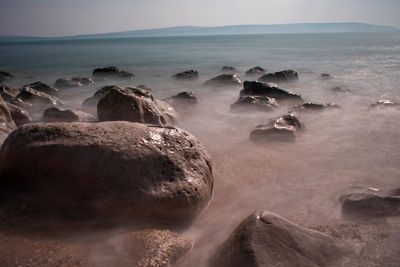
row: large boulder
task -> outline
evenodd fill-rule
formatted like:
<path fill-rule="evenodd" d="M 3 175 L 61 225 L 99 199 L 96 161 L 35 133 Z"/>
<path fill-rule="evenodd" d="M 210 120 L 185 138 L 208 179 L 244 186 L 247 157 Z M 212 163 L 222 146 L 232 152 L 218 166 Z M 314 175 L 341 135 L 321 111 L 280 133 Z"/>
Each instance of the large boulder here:
<path fill-rule="evenodd" d="M 161 125 L 170 124 L 174 122 L 163 112 L 163 108 L 159 105 L 150 92 L 137 88 L 111 88 L 107 94 L 98 102 L 97 109 L 98 117 L 100 121 L 120 121 L 120 120 L 144 123 Z"/>
<path fill-rule="evenodd" d="M 263 68 L 259 66 L 255 66 L 257 67 L 252 68 L 247 71 L 246 71 L 245 75 L 248 76 L 256 76 L 260 77 L 258 76 L 263 75 L 266 73 L 266 70 Z"/>
<path fill-rule="evenodd" d="M 368 193 L 352 193 L 354 194 L 345 195 L 340 198 L 342 202 L 342 212 L 347 215 L 364 216 L 374 217 L 391 216 L 396 216 L 400 215 L 400 196 L 381 196 L 376 194 Z"/>
<path fill-rule="evenodd" d="M 157 223 L 188 224 L 206 207 L 212 195 L 213 181 L 210 159 L 204 148 L 195 137 L 180 129 L 171 127 L 148 126 L 144 124 L 125 122 L 101 122 L 97 123 L 40 123 L 24 125 L 16 130 L 6 139 L 0 152 L 0 189 L 8 192 L 7 200 L 2 201 L 2 205 L 11 205 L 18 210 L 17 202 L 32 216 L 46 214 L 65 216 L 73 218 L 121 218 L 125 219 L 148 218 Z"/>
<path fill-rule="evenodd" d="M 71 109 L 63 110 L 62 110 L 56 107 L 52 107 L 47 109 L 46 109 L 43 114 L 43 120 L 46 122 L 94 122 L 96 119 L 93 115 L 86 113 L 82 111 L 70 110 Z"/>
<path fill-rule="evenodd" d="M 199 76 L 198 71 L 194 70 L 190 70 L 182 72 L 181 72 L 171 76 L 177 80 L 194 80 L 199 78 Z"/>
<path fill-rule="evenodd" d="M 83 85 L 80 81 L 79 79 L 71 79 L 71 80 L 60 78 L 61 79 L 57 79 L 55 83 L 55 87 L 60 88 L 69 88 L 78 87 L 82 87 Z"/>
<path fill-rule="evenodd" d="M 108 67 L 100 68 L 96 68 L 91 75 L 95 78 L 99 78 L 104 79 L 104 78 L 108 79 L 121 80 L 132 80 L 135 78 L 134 74 L 124 71 L 123 71 L 116 67 L 112 66 Z"/>
<path fill-rule="evenodd" d="M 0 98 L 0 146 L 6 138 L 11 132 L 17 128 L 13 120 L 10 112 L 6 103 L 6 101 L 5 103 L 1 97 Z"/>
<path fill-rule="evenodd" d="M 7 72 L 1 71 L 0 72 L 0 83 L 1 83 L 13 78 L 14 76 L 11 74 Z"/>
<path fill-rule="evenodd" d="M 277 72 L 274 73 L 270 73 L 263 76 L 258 79 L 258 81 L 265 82 L 278 82 L 276 83 L 283 82 L 288 82 L 298 80 L 298 74 L 296 71 L 290 70 L 286 70 Z"/>
<path fill-rule="evenodd" d="M 29 112 L 22 108 L 18 106 L 11 103 L 7 103 L 8 108 L 10 112 L 11 116 L 13 120 L 17 126 L 20 126 L 24 124 L 31 123 L 32 121 L 31 116 L 30 118 Z"/>
<path fill-rule="evenodd" d="M 28 87 L 40 92 L 42 92 L 52 96 L 57 95 L 58 91 L 59 90 L 46 84 L 38 81 L 33 83 L 24 86 L 24 87 Z"/>
<path fill-rule="evenodd" d="M 250 139 L 255 142 L 260 142 L 283 141 L 295 141 L 296 139 L 297 131 L 303 130 L 304 126 L 299 120 L 293 113 L 289 113 L 282 116 L 277 119 L 268 121 L 266 124 L 258 125 L 250 134 Z"/>
<path fill-rule="evenodd" d="M 265 96 L 273 98 L 279 101 L 286 100 L 288 100 L 298 102 L 304 102 L 300 95 L 294 93 L 290 91 L 282 89 L 273 85 L 265 83 L 253 81 L 245 81 L 243 84 L 243 90 L 240 91 L 240 96 L 250 95 L 255 96 Z"/>
<path fill-rule="evenodd" d="M 209 80 L 204 83 L 205 86 L 238 86 L 242 84 L 241 80 L 239 78 L 236 74 L 223 74 Z"/>
<path fill-rule="evenodd" d="M 57 98 L 53 96 L 51 96 L 43 92 L 38 91 L 27 86 L 24 86 L 22 90 L 20 92 L 16 97 L 17 100 L 27 103 L 27 107 L 31 104 L 33 109 L 40 109 L 52 106 L 61 106 L 63 105 L 61 101 Z M 13 102 L 14 105 L 21 106 L 17 104 L 17 103 Z M 23 105 L 20 107 L 24 107 L 24 105 Z"/>
<path fill-rule="evenodd" d="M 91 113 L 96 113 L 97 111 L 97 107 L 98 101 L 102 98 L 112 89 L 121 89 L 120 87 L 113 85 L 109 86 L 107 86 L 103 87 L 95 92 L 94 95 L 84 100 L 83 104 L 82 105 L 82 109 Z"/>
<path fill-rule="evenodd" d="M 255 96 L 248 95 L 244 96 L 240 96 L 238 100 L 235 103 L 231 105 L 231 111 L 239 111 L 237 112 L 250 110 L 261 111 L 271 111 L 278 107 L 280 107 L 279 106 L 275 99 L 265 96 Z"/>
<path fill-rule="evenodd" d="M 234 231 L 228 239 L 220 247 L 214 256 L 211 260 L 211 267 L 227 266 L 232 267 L 257 267 L 278 266 L 283 267 L 302 266 L 306 267 L 327 266 L 339 266 L 342 261 L 353 253 L 353 249 L 343 242 L 320 232 L 302 227 L 291 222 L 277 215 L 267 211 L 262 211 L 254 213 L 244 220 Z"/>

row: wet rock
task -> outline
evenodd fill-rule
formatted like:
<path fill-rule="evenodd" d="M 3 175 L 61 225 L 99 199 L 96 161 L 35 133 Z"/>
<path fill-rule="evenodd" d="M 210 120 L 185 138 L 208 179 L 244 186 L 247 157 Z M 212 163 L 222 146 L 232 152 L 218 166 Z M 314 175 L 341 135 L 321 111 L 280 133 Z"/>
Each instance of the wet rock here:
<path fill-rule="evenodd" d="M 171 124 L 176 124 L 179 120 L 179 116 L 174 107 L 167 102 L 162 100 L 156 99 L 155 100 L 155 101 L 158 105 L 167 118 L 167 121 Z"/>
<path fill-rule="evenodd" d="M 73 79 L 69 80 L 60 78 L 56 80 L 55 85 L 58 88 L 69 88 L 78 87 L 82 87 L 83 85 L 80 81 L 74 80 Z"/>
<path fill-rule="evenodd" d="M 323 80 L 330 80 L 334 78 L 329 74 L 325 73 L 324 73 L 322 75 L 321 73 L 320 79 Z"/>
<path fill-rule="evenodd" d="M 194 80 L 199 78 L 199 76 L 198 71 L 194 70 L 190 70 L 182 72 L 181 72 L 171 76 L 177 80 Z"/>
<path fill-rule="evenodd" d="M 400 215 L 400 196 L 381 196 L 376 194 L 368 193 L 353 193 L 355 194 L 345 195 L 340 198 L 342 202 L 342 212 L 349 215 L 364 216 L 378 217 L 387 216 L 396 216 Z"/>
<path fill-rule="evenodd" d="M 288 113 L 275 120 L 271 120 L 265 124 L 259 125 L 250 133 L 250 139 L 255 142 L 261 142 L 284 141 L 295 141 L 296 139 L 297 131 L 303 130 L 304 126 L 293 113 Z"/>
<path fill-rule="evenodd" d="M 242 82 L 236 74 L 223 74 L 209 80 L 204 83 L 205 86 L 236 86 L 241 85 Z"/>
<path fill-rule="evenodd" d="M 18 100 L 23 102 L 28 103 L 28 105 L 22 105 L 22 107 L 25 106 L 29 107 L 29 103 L 30 105 L 31 103 L 33 109 L 40 109 L 51 106 L 62 106 L 62 102 L 60 100 L 53 96 L 51 96 L 43 92 L 40 92 L 27 86 L 24 86 L 22 90 L 20 92 L 16 97 Z M 17 102 L 13 102 L 14 105 L 20 106 Z"/>
<path fill-rule="evenodd" d="M 378 109 L 391 108 L 400 108 L 400 103 L 392 101 L 393 100 L 383 99 L 382 99 L 371 105 L 370 108 Z"/>
<path fill-rule="evenodd" d="M 98 68 L 94 70 L 92 74 L 94 78 L 102 78 L 120 80 L 132 80 L 135 78 L 134 74 L 124 71 L 121 70 L 116 67 L 112 66 L 108 67 L 100 68 Z"/>
<path fill-rule="evenodd" d="M 15 123 L 18 127 L 24 124 L 31 123 L 32 119 L 30 117 L 29 112 L 24 109 L 13 104 L 9 103 L 7 103 L 8 108 L 10 112 L 12 118 Z"/>
<path fill-rule="evenodd" d="M 255 66 L 257 67 L 252 68 L 247 71 L 246 71 L 245 75 L 248 76 L 256 76 L 260 77 L 258 76 L 263 75 L 266 73 L 266 70 L 263 68 L 259 66 Z"/>
<path fill-rule="evenodd" d="M 19 90 L 17 89 L 6 86 L 0 86 L 0 94 L 4 101 L 9 102 L 13 100 L 19 92 Z"/>
<path fill-rule="evenodd" d="M 138 217 L 151 218 L 156 223 L 169 222 L 176 226 L 191 223 L 207 205 L 212 196 L 213 180 L 209 155 L 196 138 L 184 131 L 173 127 L 148 126 L 142 123 L 118 122 L 81 123 L 38 123 L 25 125 L 17 129 L 6 139 L 0 152 L 0 189 L 11 192 L 6 200 L 2 201 L 2 205 L 10 205 L 22 201 L 21 206 L 29 210 L 29 216 L 48 214 L 70 217 L 74 219 L 87 218 L 93 219 L 110 218 L 133 219 Z"/>
<path fill-rule="evenodd" d="M 265 83 L 253 81 L 245 81 L 243 84 L 243 90 L 240 91 L 240 96 L 250 95 L 253 96 L 265 96 L 273 98 L 277 100 L 278 101 L 285 100 L 289 100 L 297 102 L 304 102 L 300 95 L 294 93 L 290 91 L 282 89 L 272 85 Z"/>
<path fill-rule="evenodd" d="M 147 85 L 141 84 L 142 85 L 137 85 L 136 88 L 142 89 L 150 92 L 153 91 L 152 88 L 148 87 Z"/>
<path fill-rule="evenodd" d="M 302 266 L 340 266 L 340 263 L 353 253 L 353 249 L 343 242 L 320 232 L 302 227 L 291 222 L 277 215 L 267 211 L 260 211 L 254 213 L 244 220 L 234 231 L 228 239 L 220 247 L 210 262 L 212 267 L 228 266 L 233 267 L 244 267 L 279 266 L 283 267 Z"/>
<path fill-rule="evenodd" d="M 163 100 L 170 104 L 174 106 L 186 105 L 197 104 L 198 102 L 197 98 L 193 92 L 181 92 L 176 95 Z"/>
<path fill-rule="evenodd" d="M 111 86 L 107 86 L 103 87 L 95 92 L 93 96 L 86 99 L 84 101 L 82 105 L 82 109 L 88 112 L 92 113 L 96 113 L 97 111 L 97 107 L 98 101 L 102 98 L 112 89 L 120 89 L 122 88 L 113 85 Z"/>
<path fill-rule="evenodd" d="M 82 111 L 78 111 L 67 109 L 69 110 L 59 110 L 61 109 L 55 107 L 51 107 L 51 108 L 46 109 L 43 114 L 43 120 L 46 122 L 92 122 L 96 121 L 96 119 L 93 115 L 86 113 Z"/>
<path fill-rule="evenodd" d="M 29 87 L 37 91 L 45 93 L 52 96 L 57 95 L 58 91 L 59 90 L 46 84 L 38 81 L 24 86 L 25 87 Z"/>
<path fill-rule="evenodd" d="M 235 111 L 237 112 L 250 110 L 263 111 L 271 111 L 278 107 L 280 107 L 274 98 L 272 98 L 264 96 L 251 96 L 247 95 L 245 96 L 240 96 L 238 100 L 233 104 L 231 106 L 231 111 Z"/>
<path fill-rule="evenodd" d="M 0 82 L 4 82 L 13 78 L 14 76 L 11 74 L 7 72 L 1 71 L 0 72 Z"/>
<path fill-rule="evenodd" d="M 0 98 L 0 146 L 6 138 L 11 132 L 17 128 L 13 120 L 10 112 L 6 103 L 6 101 L 5 103 L 1 97 Z"/>
<path fill-rule="evenodd" d="M 85 86 L 93 85 L 94 83 L 94 82 L 91 78 L 87 77 L 73 77 L 71 80 L 72 82 L 79 83 Z"/>
<path fill-rule="evenodd" d="M 221 68 L 221 72 L 226 73 L 236 73 L 237 71 L 237 69 L 233 67 L 229 66 L 224 66 Z"/>
<path fill-rule="evenodd" d="M 350 92 L 350 90 L 339 86 L 337 86 L 330 89 L 332 92 L 338 93 L 341 93 Z"/>
<path fill-rule="evenodd" d="M 263 76 L 258 79 L 258 81 L 265 82 L 278 82 L 276 83 L 283 82 L 287 82 L 294 81 L 298 80 L 298 73 L 292 70 L 286 70 L 277 72 L 274 73 L 270 73 Z"/>
<path fill-rule="evenodd" d="M 100 121 L 120 121 L 120 120 L 144 123 L 160 125 L 171 124 L 172 122 L 155 100 L 150 92 L 137 88 L 111 88 L 107 94 L 98 102 L 97 109 L 98 117 Z"/>
<path fill-rule="evenodd" d="M 297 111 L 321 111 L 327 109 L 338 109 L 341 107 L 337 104 L 333 103 L 318 103 L 308 102 L 301 105 L 293 107 L 294 110 Z"/>

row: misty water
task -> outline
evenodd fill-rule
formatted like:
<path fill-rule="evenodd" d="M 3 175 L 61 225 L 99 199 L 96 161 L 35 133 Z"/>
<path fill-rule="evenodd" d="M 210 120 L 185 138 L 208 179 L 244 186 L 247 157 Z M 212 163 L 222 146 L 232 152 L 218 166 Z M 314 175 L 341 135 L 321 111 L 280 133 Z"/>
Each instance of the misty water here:
<path fill-rule="evenodd" d="M 181 262 L 179 266 L 207 266 L 207 260 L 243 219 L 256 210 L 269 210 L 303 226 L 319 230 L 347 241 L 360 253 L 346 262 L 346 266 L 396 266 L 400 258 L 400 218 L 394 217 L 373 219 L 361 218 L 348 218 L 342 215 L 339 197 L 352 192 L 384 192 L 400 187 L 400 109 L 369 109 L 370 105 L 381 99 L 400 101 L 400 34 L 392 33 L 344 34 L 304 34 L 168 37 L 74 40 L 58 40 L 0 43 L 0 70 L 11 72 L 16 78 L 8 83 L 18 88 L 30 82 L 38 81 L 53 84 L 57 78 L 90 77 L 94 68 L 114 65 L 136 75 L 135 81 L 112 83 L 121 86 L 146 85 L 153 89 L 152 93 L 157 98 L 162 99 L 184 91 L 194 91 L 200 104 L 183 109 L 178 126 L 190 132 L 200 140 L 211 155 L 215 182 L 213 199 L 208 207 L 185 233 L 196 241 L 193 252 Z M 241 80 L 251 79 L 244 75 L 246 70 L 258 65 L 272 72 L 291 68 L 299 73 L 299 81 L 280 86 L 300 94 L 306 101 L 338 103 L 342 109 L 311 113 L 302 113 L 300 117 L 306 127 L 294 143 L 281 142 L 256 144 L 249 140 L 249 132 L 259 124 L 286 113 L 292 107 L 284 105 L 272 112 L 248 112 L 232 113 L 229 106 L 238 99 L 240 87 L 224 88 L 207 88 L 202 86 L 203 82 L 219 74 L 223 65 L 235 67 Z M 93 86 L 60 90 L 60 96 L 68 108 L 79 109 L 83 101 L 104 85 L 97 83 Z M 171 79 L 172 74 L 189 69 L 199 70 L 200 79 L 194 82 L 181 82 Z M 323 81 L 319 78 L 322 73 L 330 73 L 335 79 Z M 342 87 L 349 92 L 332 92 L 333 87 Z"/>

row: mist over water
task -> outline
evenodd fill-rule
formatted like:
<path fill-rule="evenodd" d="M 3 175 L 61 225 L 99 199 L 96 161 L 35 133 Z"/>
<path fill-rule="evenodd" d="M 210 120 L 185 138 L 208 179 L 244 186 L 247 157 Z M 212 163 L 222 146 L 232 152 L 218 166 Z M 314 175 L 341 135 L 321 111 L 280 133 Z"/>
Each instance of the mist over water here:
<path fill-rule="evenodd" d="M 207 260 L 243 219 L 255 210 L 270 210 L 304 226 L 320 230 L 351 242 L 360 252 L 360 256 L 349 260 L 348 266 L 361 266 L 367 262 L 390 267 L 400 248 L 400 219 L 393 217 L 370 220 L 350 220 L 342 216 L 338 199 L 342 195 L 355 192 L 372 191 L 368 188 L 388 190 L 400 187 L 400 110 L 390 109 L 373 110 L 368 107 L 380 99 L 400 100 L 400 34 L 310 34 L 135 38 L 86 40 L 57 40 L 0 44 L 0 70 L 11 72 L 16 78 L 9 83 L 17 87 L 38 80 L 52 85 L 57 78 L 70 78 L 74 76 L 90 76 L 94 68 L 114 65 L 135 74 L 136 80 L 129 82 L 114 82 L 121 86 L 135 86 L 143 83 L 152 88 L 154 97 L 162 99 L 184 91 L 192 91 L 198 96 L 199 105 L 187 107 L 182 114 L 178 126 L 190 132 L 203 143 L 211 155 L 215 181 L 214 196 L 209 206 L 186 233 L 196 241 L 194 250 L 179 266 L 207 266 Z M 342 109 L 319 112 L 300 113 L 300 118 L 306 127 L 294 143 L 279 142 L 263 144 L 255 144 L 249 140 L 249 133 L 256 126 L 289 111 L 291 107 L 283 104 L 278 110 L 269 113 L 257 112 L 232 113 L 229 106 L 237 100 L 241 88 L 209 88 L 201 86 L 204 81 L 220 74 L 220 68 L 226 64 L 237 68 L 239 77 L 245 82 L 244 71 L 258 65 L 272 72 L 291 68 L 299 73 L 299 82 L 280 86 L 300 94 L 306 101 L 338 103 Z M 97 83 L 90 87 L 59 90 L 67 108 L 80 108 L 82 101 L 104 85 Z M 179 82 L 170 78 L 174 73 L 195 68 L 199 71 L 200 79 L 194 82 Z M 335 78 L 327 81 L 319 80 L 320 73 L 329 73 Z M 330 89 L 339 86 L 351 92 L 334 93 Z"/>

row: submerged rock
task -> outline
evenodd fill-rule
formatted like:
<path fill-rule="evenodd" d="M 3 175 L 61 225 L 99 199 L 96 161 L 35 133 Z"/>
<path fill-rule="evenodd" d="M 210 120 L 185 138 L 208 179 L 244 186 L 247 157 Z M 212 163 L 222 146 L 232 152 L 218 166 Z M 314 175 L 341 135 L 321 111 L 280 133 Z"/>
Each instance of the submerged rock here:
<path fill-rule="evenodd" d="M 171 76 L 177 80 L 194 80 L 199 78 L 199 76 L 198 71 L 194 70 L 190 70 L 182 72 L 181 72 Z"/>
<path fill-rule="evenodd" d="M 7 72 L 1 71 L 0 72 L 0 82 L 4 82 L 13 78 L 14 76 L 11 74 Z"/>
<path fill-rule="evenodd" d="M 45 93 L 53 96 L 58 94 L 58 89 L 57 89 L 46 84 L 38 81 L 24 86 L 25 87 L 29 87 L 36 90 L 37 91 Z"/>
<path fill-rule="evenodd" d="M 246 95 L 244 96 L 240 96 L 238 100 L 233 104 L 231 106 L 231 111 L 235 111 L 237 112 L 250 110 L 263 111 L 271 111 L 278 107 L 280 107 L 279 106 L 275 99 L 265 96 L 254 96 Z"/>
<path fill-rule="evenodd" d="M 248 76 L 257 76 L 264 75 L 266 72 L 267 71 L 263 68 L 259 66 L 255 66 L 257 67 L 252 68 L 247 71 L 246 71 L 245 75 Z"/>
<path fill-rule="evenodd" d="M 368 193 L 353 193 L 355 194 L 345 195 L 340 198 L 342 202 L 342 212 L 349 215 L 378 217 L 387 216 L 396 216 L 400 215 L 400 196 L 381 196 L 376 194 Z"/>
<path fill-rule="evenodd" d="M 290 100 L 298 102 L 304 102 L 300 95 L 294 93 L 290 91 L 282 89 L 272 85 L 265 83 L 253 81 L 245 81 L 243 84 L 243 90 L 240 91 L 240 96 L 244 96 L 248 95 L 255 96 L 265 96 L 273 98 L 279 101 L 284 100 Z"/>
<path fill-rule="evenodd" d="M 298 80 L 298 73 L 292 70 L 286 70 L 277 72 L 274 73 L 270 73 L 263 76 L 258 79 L 258 81 L 265 82 L 288 82 Z"/>
<path fill-rule="evenodd" d="M 142 85 L 137 85 L 136 88 L 142 89 L 150 92 L 153 91 L 152 88 L 148 87 L 147 85 L 141 84 Z"/>
<path fill-rule="evenodd" d="M 17 126 L 20 126 L 24 124 L 31 123 L 32 119 L 30 117 L 29 112 L 24 109 L 13 104 L 9 103 L 7 103 L 8 108 L 10 112 L 11 116 L 13 120 Z"/>
<path fill-rule="evenodd" d="M 135 76 L 134 75 L 134 74 L 124 71 L 121 70 L 116 67 L 112 66 L 108 67 L 100 68 L 97 68 L 95 69 L 92 74 L 94 78 L 106 78 L 110 79 L 127 80 L 133 80 Z"/>
<path fill-rule="evenodd" d="M 350 91 L 349 89 L 338 86 L 334 87 L 329 90 L 336 93 L 341 93 L 350 92 Z"/>
<path fill-rule="evenodd" d="M 82 84 L 82 85 L 86 86 L 93 85 L 94 83 L 94 82 L 91 78 L 87 77 L 73 77 L 71 80 L 71 81 Z"/>
<path fill-rule="evenodd" d="M 186 105 L 197 104 L 198 103 L 197 98 L 193 92 L 181 92 L 176 95 L 163 100 L 170 104 L 174 106 L 179 106 Z"/>
<path fill-rule="evenodd" d="M 321 111 L 327 109 L 338 109 L 341 107 L 337 104 L 333 103 L 318 103 L 308 102 L 301 105 L 293 107 L 294 110 L 297 111 Z"/>
<path fill-rule="evenodd" d="M 275 120 L 271 120 L 265 124 L 259 125 L 250 133 L 250 139 L 255 142 L 260 142 L 283 141 L 295 141 L 297 133 L 297 131 L 302 130 L 304 126 L 293 113 L 288 113 L 290 114 L 286 114 Z"/>
<path fill-rule="evenodd" d="M 234 231 L 228 239 L 219 248 L 210 262 L 211 267 L 229 266 L 230 267 L 245 267 L 278 266 L 284 267 L 301 266 L 332 266 L 339 265 L 345 258 L 353 253 L 353 249 L 341 241 L 320 232 L 302 227 L 291 222 L 277 215 L 267 211 L 260 211 L 254 213 L 244 220 Z"/>
<path fill-rule="evenodd" d="M 371 105 L 370 108 L 378 109 L 391 108 L 400 108 L 400 103 L 392 101 L 393 100 L 383 99 L 382 99 Z"/>
<path fill-rule="evenodd" d="M 80 80 L 73 79 L 69 80 L 60 78 L 56 80 L 55 85 L 58 88 L 69 88 L 78 87 L 82 87 L 83 85 L 80 81 Z"/>
<path fill-rule="evenodd" d="M 98 117 L 100 121 L 120 121 L 120 120 L 144 123 L 160 125 L 170 124 L 174 122 L 163 111 L 150 92 L 137 88 L 111 88 L 107 94 L 98 102 L 97 109 Z"/>
<path fill-rule="evenodd" d="M 6 101 L 5 103 L 1 97 L 0 98 L 0 146 L 6 138 L 11 132 L 17 128 L 13 120 L 10 112 L 6 103 Z"/>
<path fill-rule="evenodd" d="M 325 73 L 324 73 L 322 75 L 321 73 L 320 79 L 323 80 L 330 80 L 334 78 L 329 74 Z"/>
<path fill-rule="evenodd" d="M 241 85 L 242 82 L 236 74 L 223 74 L 209 80 L 204 83 L 205 86 L 236 86 Z"/>
<path fill-rule="evenodd" d="M 146 126 L 142 123 L 119 122 L 80 123 L 38 123 L 25 125 L 17 129 L 6 139 L 0 152 L 0 189 L 9 192 L 7 200 L 2 201 L 2 205 L 12 205 L 17 209 L 16 203 L 29 210 L 29 216 L 48 214 L 78 218 L 88 218 L 92 219 L 113 218 L 133 219 L 137 217 L 152 218 L 158 223 L 169 222 L 174 225 L 190 223 L 207 205 L 212 196 L 213 180 L 210 159 L 204 148 L 195 137 L 180 129 L 172 127 Z"/>
<path fill-rule="evenodd" d="M 224 66 L 221 68 L 221 72 L 226 73 L 233 73 L 237 72 L 237 69 L 231 66 Z"/>
<path fill-rule="evenodd" d="M 15 98 L 23 102 L 28 103 L 28 105 L 22 105 L 22 107 L 25 106 L 29 107 L 29 104 L 31 104 L 33 109 L 40 109 L 45 108 L 51 106 L 61 106 L 63 105 L 61 101 L 55 97 L 47 94 L 43 92 L 40 92 L 27 86 L 24 86 L 22 90 L 20 92 Z M 12 103 L 18 106 L 21 106 L 14 102 Z"/>

